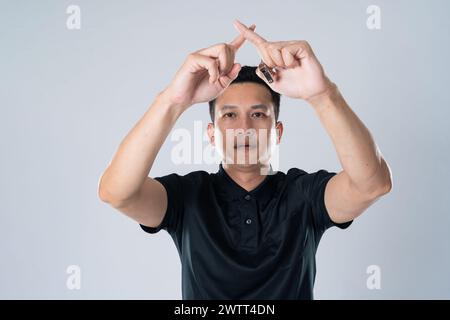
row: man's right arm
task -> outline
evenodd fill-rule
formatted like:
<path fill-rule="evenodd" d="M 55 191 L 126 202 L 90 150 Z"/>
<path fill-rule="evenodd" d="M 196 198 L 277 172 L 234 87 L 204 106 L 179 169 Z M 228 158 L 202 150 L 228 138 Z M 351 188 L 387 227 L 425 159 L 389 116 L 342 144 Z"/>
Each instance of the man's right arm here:
<path fill-rule="evenodd" d="M 120 145 L 118 150 L 99 181 L 98 194 L 101 200 L 108 203 L 142 225 L 150 227 L 158 227 L 163 220 L 168 204 L 167 192 L 162 184 L 148 176 L 156 156 L 176 121 L 182 113 L 193 104 L 210 101 L 226 89 L 239 73 L 240 65 L 234 62 L 235 54 L 244 42 L 245 38 L 239 34 L 230 44 L 222 43 L 191 53 L 187 58 L 168 87 L 159 94 L 152 105 L 127 135 Z M 250 29 L 254 30 L 255 26 L 251 25 Z"/>
<path fill-rule="evenodd" d="M 114 207 L 139 223 L 151 227 L 156 227 L 161 223 L 167 208 L 167 194 L 161 183 L 148 176 L 157 154 L 178 118 L 185 108 L 174 104 L 167 96 L 164 90 L 157 97 L 151 106 L 123 140 L 109 165 L 100 179 L 98 191 L 100 199 Z"/>

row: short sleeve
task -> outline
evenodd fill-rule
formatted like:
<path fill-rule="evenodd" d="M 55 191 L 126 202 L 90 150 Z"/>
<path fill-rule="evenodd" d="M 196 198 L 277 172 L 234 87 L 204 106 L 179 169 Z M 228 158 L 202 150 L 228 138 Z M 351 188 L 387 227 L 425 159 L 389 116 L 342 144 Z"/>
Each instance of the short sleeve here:
<path fill-rule="evenodd" d="M 160 225 L 156 227 L 150 227 L 140 224 L 141 228 L 146 232 L 153 234 L 158 232 L 162 229 L 164 229 L 170 234 L 171 234 L 181 229 L 183 210 L 183 199 L 182 192 L 181 177 L 177 174 L 174 173 L 169 175 L 153 178 L 162 184 L 166 191 L 167 197 L 167 209 L 163 219 Z"/>
<path fill-rule="evenodd" d="M 320 233 L 322 233 L 330 227 L 335 226 L 341 229 L 346 229 L 352 224 L 353 220 L 343 223 L 336 223 L 332 221 L 325 205 L 325 189 L 328 182 L 333 176 L 337 174 L 336 172 L 329 172 L 326 170 L 322 169 L 313 173 L 309 173 L 302 176 L 298 180 L 300 188 L 302 188 L 305 195 L 312 208 L 312 221 L 316 230 Z"/>

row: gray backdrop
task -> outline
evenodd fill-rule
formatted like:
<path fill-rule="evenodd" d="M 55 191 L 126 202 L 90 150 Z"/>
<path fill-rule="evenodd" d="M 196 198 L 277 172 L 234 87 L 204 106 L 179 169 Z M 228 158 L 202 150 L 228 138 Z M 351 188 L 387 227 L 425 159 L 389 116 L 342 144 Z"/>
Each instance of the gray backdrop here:
<path fill-rule="evenodd" d="M 247 24 L 256 23 L 259 34 L 272 41 L 305 39 L 309 41 L 330 78 L 337 83 L 349 104 L 370 130 L 393 171 L 394 185 L 392 192 L 372 206 L 348 230 L 329 229 L 322 239 L 317 256 L 316 299 L 357 299 L 450 298 L 450 223 L 448 193 L 450 189 L 449 115 L 449 1 L 228 1 L 224 2 L 200 1 L 0 1 L 0 138 L 1 144 L 0 173 L 0 298 L 125 299 L 181 299 L 181 268 L 176 248 L 165 230 L 153 236 L 143 232 L 135 222 L 100 201 L 97 196 L 98 181 L 122 139 L 148 108 L 156 94 L 166 86 L 189 52 L 234 38 L 237 32 L 231 24 L 235 17 Z M 321 168 L 338 171 L 340 164 L 331 141 L 311 108 L 302 101 L 283 98 L 280 119 L 286 124 L 280 158 L 282 172 L 294 166 L 314 172 Z M 176 172 L 182 174 L 195 170 L 217 171 L 217 166 L 196 164 L 179 166 L 172 163 L 170 153 L 175 143 L 168 139 L 160 152 L 151 173 L 155 176 Z M 208 121 L 207 104 L 193 106 L 179 120 L 175 127 L 193 130 L 194 120 Z M 374 4 L 381 8 L 381 30 L 369 30 L 366 24 L 368 6 Z M 66 26 L 68 5 L 78 5 L 81 10 L 81 29 L 69 30 Z M 253 47 L 246 43 L 236 58 L 241 64 L 255 65 L 260 60 Z M 81 268 L 81 289 L 70 290 L 67 285 L 67 268 L 72 264 Z M 381 289 L 369 290 L 366 284 L 369 265 L 378 265 L 381 271 Z"/>

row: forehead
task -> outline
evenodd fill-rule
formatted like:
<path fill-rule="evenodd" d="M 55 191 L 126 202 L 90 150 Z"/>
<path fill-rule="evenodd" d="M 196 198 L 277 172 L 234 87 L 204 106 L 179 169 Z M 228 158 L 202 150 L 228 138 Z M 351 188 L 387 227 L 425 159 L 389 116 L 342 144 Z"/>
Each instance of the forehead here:
<path fill-rule="evenodd" d="M 249 105 L 262 104 L 271 105 L 272 99 L 270 92 L 267 88 L 260 84 L 254 83 L 237 83 L 229 86 L 216 100 L 216 106 L 218 107 L 222 106 L 226 104 L 242 106 Z"/>

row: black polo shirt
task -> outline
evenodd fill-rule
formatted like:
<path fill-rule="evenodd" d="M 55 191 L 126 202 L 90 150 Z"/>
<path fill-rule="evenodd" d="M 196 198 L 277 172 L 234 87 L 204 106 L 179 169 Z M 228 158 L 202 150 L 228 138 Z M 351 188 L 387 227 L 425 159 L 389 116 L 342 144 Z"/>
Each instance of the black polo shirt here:
<path fill-rule="evenodd" d="M 165 186 L 168 197 L 168 208 L 160 226 L 153 228 L 141 225 L 144 232 L 155 233 L 164 229 L 172 236 L 181 260 L 182 270 L 182 299 L 313 299 L 313 288 L 316 270 L 315 254 L 321 237 L 325 230 L 332 226 L 346 229 L 353 221 L 337 225 L 330 219 L 324 203 L 324 190 L 329 179 L 336 174 L 322 169 L 314 173 L 308 173 L 300 169 L 292 168 L 286 174 L 279 171 L 272 175 L 266 175 L 264 181 L 252 191 L 248 192 L 234 181 L 226 172 L 220 164 L 218 173 L 212 173 L 197 171 L 181 176 L 176 173 L 154 178 Z"/>

